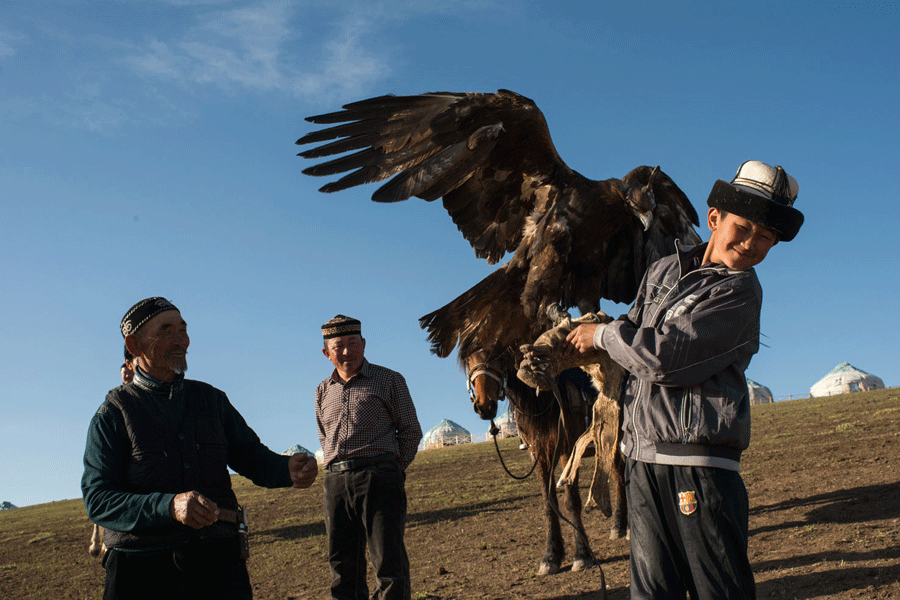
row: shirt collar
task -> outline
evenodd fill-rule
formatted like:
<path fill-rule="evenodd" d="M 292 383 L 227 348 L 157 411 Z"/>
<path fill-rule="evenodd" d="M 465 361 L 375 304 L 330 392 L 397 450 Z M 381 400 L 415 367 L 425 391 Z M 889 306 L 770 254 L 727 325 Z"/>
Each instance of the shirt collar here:
<path fill-rule="evenodd" d="M 371 377 L 371 371 L 369 362 L 364 358 L 363 362 L 358 373 L 351 378 L 351 380 L 361 375 L 364 377 L 369 378 Z M 333 383 L 338 383 L 342 384 L 346 383 L 339 375 L 336 368 L 332 373 L 330 378 Z"/>

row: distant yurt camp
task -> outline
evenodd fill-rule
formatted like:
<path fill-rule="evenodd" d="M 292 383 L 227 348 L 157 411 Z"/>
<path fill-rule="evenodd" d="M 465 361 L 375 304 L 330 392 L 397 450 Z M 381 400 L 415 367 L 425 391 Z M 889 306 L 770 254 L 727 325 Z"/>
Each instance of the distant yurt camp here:
<path fill-rule="evenodd" d="M 773 396 L 770 389 L 748 378 L 747 380 L 750 396 L 751 405 L 755 405 L 771 403 L 773 402 Z"/>
<path fill-rule="evenodd" d="M 884 382 L 878 377 L 854 367 L 845 361 L 837 366 L 811 387 L 810 395 L 814 397 L 825 396 L 880 389 L 884 389 Z"/>
<path fill-rule="evenodd" d="M 422 443 L 423 449 L 437 448 L 447 446 L 471 442 L 471 434 L 466 429 L 450 420 L 445 419 L 433 427 L 424 435 Z"/>
<path fill-rule="evenodd" d="M 514 414 L 514 409 L 511 408 L 510 410 L 494 419 L 494 423 L 499 430 L 497 437 L 501 439 L 514 436 L 518 434 L 516 421 Z M 491 433 L 489 429 L 487 433 Z"/>

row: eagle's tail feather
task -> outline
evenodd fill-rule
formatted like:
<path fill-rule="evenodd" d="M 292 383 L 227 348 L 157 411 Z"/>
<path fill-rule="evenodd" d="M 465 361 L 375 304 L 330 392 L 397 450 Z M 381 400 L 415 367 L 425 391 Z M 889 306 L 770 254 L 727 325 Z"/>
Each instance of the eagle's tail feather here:
<path fill-rule="evenodd" d="M 512 277 L 505 268 L 499 268 L 445 306 L 420 318 L 420 328 L 427 330 L 432 353 L 443 358 L 449 356 L 458 345 L 460 360 L 463 360 L 476 350 L 501 346 L 506 335 L 517 332 L 517 321 L 525 318 L 518 297 L 521 286 L 509 281 Z"/>

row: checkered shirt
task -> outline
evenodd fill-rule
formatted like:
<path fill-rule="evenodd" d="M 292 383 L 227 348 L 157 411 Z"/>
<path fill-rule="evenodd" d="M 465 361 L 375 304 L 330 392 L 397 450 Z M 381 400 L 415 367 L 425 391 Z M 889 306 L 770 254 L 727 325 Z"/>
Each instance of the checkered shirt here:
<path fill-rule="evenodd" d="M 325 465 L 353 458 L 372 457 L 387 453 L 394 453 L 398 458 L 401 468 L 405 470 L 414 459 L 422 434 L 414 405 L 403 376 L 395 371 L 364 361 L 359 373 L 346 383 L 342 381 L 335 370 L 330 377 L 321 382 L 316 389 L 315 406 L 320 441 L 323 449 Z"/>

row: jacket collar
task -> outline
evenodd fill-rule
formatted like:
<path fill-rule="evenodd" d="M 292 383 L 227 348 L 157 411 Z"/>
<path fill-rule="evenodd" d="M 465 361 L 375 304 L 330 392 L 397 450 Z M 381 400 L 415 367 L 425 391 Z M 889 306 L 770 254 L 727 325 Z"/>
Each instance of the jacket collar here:
<path fill-rule="evenodd" d="M 706 242 L 692 246 L 682 246 L 680 240 L 676 239 L 675 242 L 681 277 L 694 270 L 699 268 L 710 269 L 725 274 L 735 274 L 755 271 L 752 267 L 743 271 L 732 270 L 723 264 L 710 264 L 705 266 L 700 264 L 695 265 L 691 263 L 696 259 L 698 263 L 702 260 L 709 242 Z"/>
<path fill-rule="evenodd" d="M 166 382 L 155 378 L 145 372 L 138 366 L 136 366 L 133 384 L 139 388 L 156 394 L 165 395 L 171 397 L 173 392 L 179 391 L 183 388 L 184 374 L 180 375 L 172 382 Z"/>
<path fill-rule="evenodd" d="M 680 275 L 683 276 L 701 265 L 693 263 L 696 260 L 698 264 L 702 259 L 709 242 L 691 246 L 682 246 L 680 240 L 676 239 L 675 242 L 677 258 L 679 263 Z"/>

